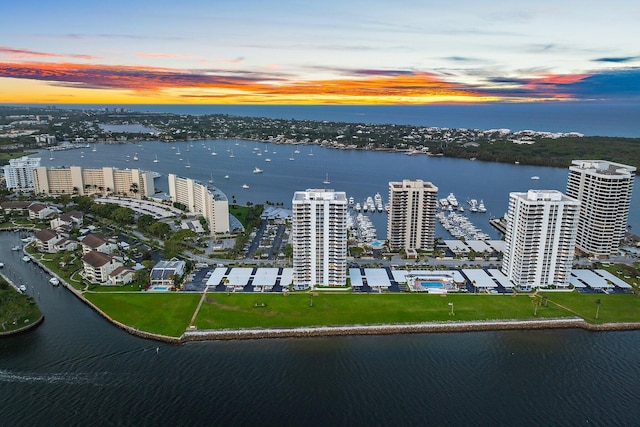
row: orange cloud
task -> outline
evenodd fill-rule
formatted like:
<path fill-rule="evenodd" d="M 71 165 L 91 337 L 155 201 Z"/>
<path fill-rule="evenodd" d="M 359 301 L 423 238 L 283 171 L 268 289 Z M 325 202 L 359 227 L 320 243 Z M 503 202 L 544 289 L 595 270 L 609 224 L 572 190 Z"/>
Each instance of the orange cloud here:
<path fill-rule="evenodd" d="M 142 66 L 114 66 L 71 63 L 6 62 L 0 64 L 0 77 L 30 81 L 36 81 L 64 89 L 70 94 L 82 92 L 83 96 L 89 96 L 86 91 L 90 90 L 94 97 L 103 98 L 110 92 L 117 92 L 119 98 L 128 98 L 133 102 L 185 102 L 256 103 L 323 103 L 368 104 L 381 103 L 392 104 L 440 102 L 444 103 L 510 100 L 514 101 L 571 98 L 569 86 L 580 82 L 590 75 L 545 75 L 539 78 L 525 79 L 495 79 L 492 85 L 483 87 L 448 81 L 432 73 L 398 70 L 337 70 L 348 77 L 317 80 L 294 80 L 289 75 L 266 71 L 258 72 L 243 70 L 198 70 L 194 71 L 169 68 Z"/>
<path fill-rule="evenodd" d="M 13 58 L 39 57 L 44 58 L 69 58 L 80 59 L 93 60 L 98 58 L 90 55 L 72 54 L 65 55 L 61 54 L 55 54 L 51 53 L 34 51 L 26 49 L 5 47 L 6 46 L 0 46 L 0 54 L 10 55 Z"/>

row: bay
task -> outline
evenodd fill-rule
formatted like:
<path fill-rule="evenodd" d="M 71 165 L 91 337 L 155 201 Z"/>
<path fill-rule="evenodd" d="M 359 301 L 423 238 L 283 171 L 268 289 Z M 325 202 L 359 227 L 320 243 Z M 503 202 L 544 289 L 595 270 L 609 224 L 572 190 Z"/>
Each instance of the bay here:
<path fill-rule="evenodd" d="M 338 191 L 344 191 L 360 203 L 379 192 L 385 201 L 388 197 L 388 182 L 406 179 L 420 179 L 431 182 L 438 187 L 438 195 L 442 198 L 453 192 L 463 206 L 468 207 L 467 199 L 483 200 L 488 213 L 465 213 L 473 223 L 494 238 L 500 238 L 500 234 L 489 225 L 489 217 L 503 217 L 508 207 L 509 192 L 533 189 L 556 189 L 565 192 L 568 169 L 487 162 L 424 155 L 408 156 L 404 154 L 373 151 L 338 150 L 315 146 L 295 146 L 240 140 L 206 140 L 170 143 L 149 141 L 138 144 L 91 144 L 97 151 L 82 149 L 54 152 L 52 161 L 47 151 L 40 154 L 44 166 L 79 166 L 97 168 L 106 166 L 152 170 L 162 174 L 155 182 L 158 189 L 167 192 L 167 174 L 172 173 L 205 182 L 213 178 L 214 184 L 224 192 L 231 201 L 234 197 L 239 204 L 251 203 L 280 202 L 290 208 L 294 192 L 312 188 L 329 187 Z M 633 196 L 629 221 L 633 231 L 640 229 L 639 198 Z M 369 215 L 377 230 L 379 238 L 386 238 L 386 214 L 374 213 Z M 435 235 L 449 238 L 448 234 L 438 225 Z M 263 173 L 253 174 L 254 167 L 263 169 Z M 324 185 L 327 174 L 331 183 Z M 539 176 L 540 180 L 531 180 L 531 176 Z M 248 189 L 241 188 L 246 184 Z"/>

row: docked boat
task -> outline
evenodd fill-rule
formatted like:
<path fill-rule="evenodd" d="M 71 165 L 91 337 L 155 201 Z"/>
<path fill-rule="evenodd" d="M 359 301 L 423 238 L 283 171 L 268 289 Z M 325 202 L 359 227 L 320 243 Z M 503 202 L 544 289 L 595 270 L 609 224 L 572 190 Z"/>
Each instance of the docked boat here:
<path fill-rule="evenodd" d="M 447 196 L 447 200 L 449 204 L 455 208 L 459 207 L 458 206 L 458 202 L 454 194 L 455 193 L 451 193 Z"/>
<path fill-rule="evenodd" d="M 19 290 L 24 293 L 24 291 L 25 293 L 27 289 L 26 286 L 24 284 L 22 284 L 19 286 Z"/>
<path fill-rule="evenodd" d="M 17 245 L 15 246 L 14 246 L 10 249 L 13 251 L 17 251 L 21 250 L 21 246 Z"/>
<path fill-rule="evenodd" d="M 257 167 L 255 167 L 253 171 L 254 174 L 258 174 L 263 172 L 263 170 Z"/>
<path fill-rule="evenodd" d="M 478 212 L 485 213 L 487 210 L 483 202 L 483 200 L 480 200 L 480 202 L 478 206 Z"/>
<path fill-rule="evenodd" d="M 55 278 L 57 277 L 52 277 L 49 281 L 50 284 L 54 286 L 58 286 L 60 283 L 59 279 Z"/>
<path fill-rule="evenodd" d="M 22 259 L 24 262 L 28 262 L 30 261 L 30 257 L 25 255 Z"/>
<path fill-rule="evenodd" d="M 358 212 L 360 212 L 362 208 L 361 209 L 361 205 L 358 201 L 355 205 L 354 210 Z"/>
<path fill-rule="evenodd" d="M 348 201 L 348 205 L 351 206 L 355 205 L 354 204 L 354 199 L 351 195 L 351 197 L 349 197 Z"/>

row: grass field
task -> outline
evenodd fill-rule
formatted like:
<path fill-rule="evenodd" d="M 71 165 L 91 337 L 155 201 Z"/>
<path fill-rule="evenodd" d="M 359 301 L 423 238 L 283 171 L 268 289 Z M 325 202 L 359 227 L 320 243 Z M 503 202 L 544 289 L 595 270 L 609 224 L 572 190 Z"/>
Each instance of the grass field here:
<path fill-rule="evenodd" d="M 627 294 L 579 294 L 574 292 L 572 293 L 549 293 L 545 294 L 550 301 L 561 305 L 573 311 L 579 316 L 589 323 L 640 322 L 640 298 L 636 296 Z M 600 300 L 599 319 L 595 319 L 597 308 L 596 300 Z"/>
<path fill-rule="evenodd" d="M 290 294 L 286 296 L 279 294 L 234 294 L 210 293 L 201 308 L 195 323 L 199 329 L 249 328 L 254 327 L 284 327 L 350 325 L 366 325 L 459 320 L 460 321 L 570 317 L 575 315 L 570 312 L 551 304 L 546 307 L 539 307 L 535 317 L 533 300 L 530 296 L 450 295 L 445 297 L 423 294 L 395 294 L 371 295 L 349 294 L 318 294 L 310 298 L 310 294 Z M 451 307 L 448 303 L 453 303 L 454 316 L 450 314 Z"/>
<path fill-rule="evenodd" d="M 133 293 L 86 293 L 85 297 L 114 319 L 120 322 L 137 329 L 167 336 L 179 337 L 187 328 L 201 295 L 197 294 L 177 293 L 146 293 L 135 292 Z"/>

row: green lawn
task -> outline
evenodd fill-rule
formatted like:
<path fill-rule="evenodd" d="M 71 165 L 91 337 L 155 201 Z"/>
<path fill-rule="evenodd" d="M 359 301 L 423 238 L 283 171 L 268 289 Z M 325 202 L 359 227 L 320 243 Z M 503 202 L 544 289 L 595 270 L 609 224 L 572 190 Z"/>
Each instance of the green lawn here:
<path fill-rule="evenodd" d="M 42 315 L 34 300 L 30 296 L 21 293 L 10 287 L 4 279 L 0 276 L 0 332 L 10 332 L 24 327 L 37 321 Z"/>
<path fill-rule="evenodd" d="M 170 293 L 136 292 L 134 293 L 85 293 L 85 297 L 114 319 L 129 326 L 141 330 L 168 336 L 179 337 L 184 333 L 196 308 L 201 295 L 188 293 Z"/>
<path fill-rule="evenodd" d="M 640 297 L 627 294 L 579 294 L 574 292 L 572 293 L 549 293 L 545 294 L 551 301 L 559 304 L 572 310 L 589 323 L 640 322 Z M 596 300 L 600 299 L 601 303 L 599 313 L 599 319 L 595 319 L 597 307 Z"/>
<path fill-rule="evenodd" d="M 575 315 L 550 303 L 547 307 L 539 307 L 535 317 L 533 299 L 527 295 L 516 296 L 468 295 L 463 294 L 443 296 L 422 294 L 384 294 L 380 295 L 342 294 L 319 294 L 313 297 L 313 306 L 310 306 L 310 293 L 285 295 L 277 294 L 239 294 L 210 293 L 202 306 L 194 324 L 200 329 L 246 328 L 255 327 L 288 327 L 360 324 L 365 325 L 439 321 L 459 321 L 569 317 Z M 454 316 L 450 316 L 450 302 L 454 304 Z M 254 303 L 267 305 L 264 307 L 254 307 Z"/>

